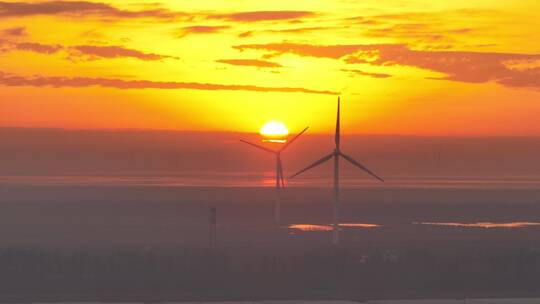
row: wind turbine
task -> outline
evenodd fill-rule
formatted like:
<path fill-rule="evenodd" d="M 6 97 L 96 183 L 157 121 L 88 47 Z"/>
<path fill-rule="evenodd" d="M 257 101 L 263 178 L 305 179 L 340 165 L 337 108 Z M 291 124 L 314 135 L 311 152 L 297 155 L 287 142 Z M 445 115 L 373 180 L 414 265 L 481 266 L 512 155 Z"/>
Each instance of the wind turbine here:
<path fill-rule="evenodd" d="M 338 97 L 338 103 L 337 118 L 335 136 L 335 150 L 330 154 L 315 162 L 292 176 L 290 177 L 293 178 L 334 158 L 334 201 L 333 212 L 334 210 L 333 219 L 333 242 L 335 245 L 339 244 L 339 239 L 340 205 L 340 188 L 339 161 L 341 157 L 380 181 L 383 182 L 385 181 L 363 165 L 351 157 L 345 154 L 341 150 L 341 138 L 340 115 L 340 97 Z"/>
<path fill-rule="evenodd" d="M 308 130 L 309 127 L 306 127 L 303 131 L 298 134 L 279 149 L 277 150 L 273 150 L 257 144 L 241 139 L 240 141 L 247 144 L 264 151 L 275 155 L 276 159 L 276 182 L 275 187 L 274 210 L 274 224 L 279 226 L 281 218 L 281 189 L 285 187 L 285 184 L 283 172 L 283 167 L 281 157 L 281 153 L 284 151 L 295 141 L 304 133 Z"/>

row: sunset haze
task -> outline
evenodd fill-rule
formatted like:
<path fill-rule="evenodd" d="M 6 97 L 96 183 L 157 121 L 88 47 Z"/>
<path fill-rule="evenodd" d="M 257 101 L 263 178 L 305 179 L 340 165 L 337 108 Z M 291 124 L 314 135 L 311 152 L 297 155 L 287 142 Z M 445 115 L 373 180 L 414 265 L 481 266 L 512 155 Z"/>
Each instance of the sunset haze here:
<path fill-rule="evenodd" d="M 334 123 L 331 119 L 338 94 L 346 105 L 343 118 L 343 132 L 361 134 L 458 135 L 540 135 L 540 44 L 538 12 L 540 8 L 538 1 L 296 1 L 164 1 L 147 3 L 123 1 L 31 1 L 0 1 L 0 127 L 46 127 L 76 129 L 152 129 L 257 132 L 265 122 L 276 119 L 284 122 L 290 130 L 299 130 L 309 123 L 312 133 L 331 133 Z"/>

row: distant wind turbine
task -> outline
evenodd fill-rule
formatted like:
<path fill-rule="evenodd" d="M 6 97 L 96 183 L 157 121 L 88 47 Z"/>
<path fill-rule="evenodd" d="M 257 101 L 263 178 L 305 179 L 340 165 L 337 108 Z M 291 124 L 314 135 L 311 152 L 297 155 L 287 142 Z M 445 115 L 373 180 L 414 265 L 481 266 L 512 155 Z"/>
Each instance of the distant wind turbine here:
<path fill-rule="evenodd" d="M 368 169 L 363 165 L 351 157 L 343 153 L 340 146 L 341 141 L 340 112 L 340 99 L 338 96 L 338 103 L 337 118 L 335 136 L 335 150 L 330 154 L 315 162 L 292 176 L 291 178 L 295 177 L 334 158 L 334 199 L 333 230 L 333 242 L 335 245 L 339 244 L 340 238 L 339 240 L 340 205 L 339 161 L 341 156 L 343 158 L 355 166 L 361 169 L 382 182 L 384 182 L 384 180 Z"/>
<path fill-rule="evenodd" d="M 241 139 L 240 141 L 247 144 L 264 151 L 276 155 L 276 184 L 275 188 L 274 209 L 274 224 L 279 226 L 281 219 L 281 189 L 285 187 L 285 183 L 284 179 L 283 168 L 281 157 L 281 153 L 284 151 L 295 141 L 304 133 L 308 130 L 309 127 L 306 128 L 289 141 L 287 141 L 281 149 L 277 150 L 273 150 L 254 143 L 249 142 Z"/>

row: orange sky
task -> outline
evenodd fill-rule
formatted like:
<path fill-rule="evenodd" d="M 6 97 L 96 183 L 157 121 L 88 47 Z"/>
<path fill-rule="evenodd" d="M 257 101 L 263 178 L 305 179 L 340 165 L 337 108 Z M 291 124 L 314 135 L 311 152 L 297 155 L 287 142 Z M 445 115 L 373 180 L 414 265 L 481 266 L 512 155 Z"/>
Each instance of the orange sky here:
<path fill-rule="evenodd" d="M 539 2 L 535 0 L 507 1 L 425 1 L 416 0 L 371 1 L 211 1 L 148 1 L 115 0 L 103 2 L 77 1 L 0 1 L 0 126 L 83 128 L 138 128 L 194 130 L 258 131 L 265 122 L 274 119 L 284 121 L 293 132 L 309 124 L 313 133 L 332 132 L 336 94 L 340 94 L 344 103 L 344 131 L 350 133 L 441 135 L 540 135 L 540 37 Z"/>

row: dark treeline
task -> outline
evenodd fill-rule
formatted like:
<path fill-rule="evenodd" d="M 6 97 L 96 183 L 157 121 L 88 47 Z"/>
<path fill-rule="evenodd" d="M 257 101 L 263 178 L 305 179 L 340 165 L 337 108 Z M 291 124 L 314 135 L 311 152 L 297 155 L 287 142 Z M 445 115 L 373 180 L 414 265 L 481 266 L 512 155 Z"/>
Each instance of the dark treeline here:
<path fill-rule="evenodd" d="M 0 250 L 0 300 L 5 301 L 43 299 L 56 300 L 103 300 L 107 299 L 198 300 L 301 299 L 356 299 L 414 297 L 428 297 L 521 296 L 540 295 L 538 280 L 540 276 L 540 250 L 530 248 L 495 250 L 484 249 L 461 253 L 412 249 L 400 251 L 376 250 L 365 252 L 348 249 L 327 249 L 302 254 L 264 253 L 248 257 L 233 253 L 202 250 L 158 252 L 150 250 L 107 252 L 54 252 L 50 251 L 5 249 Z"/>

